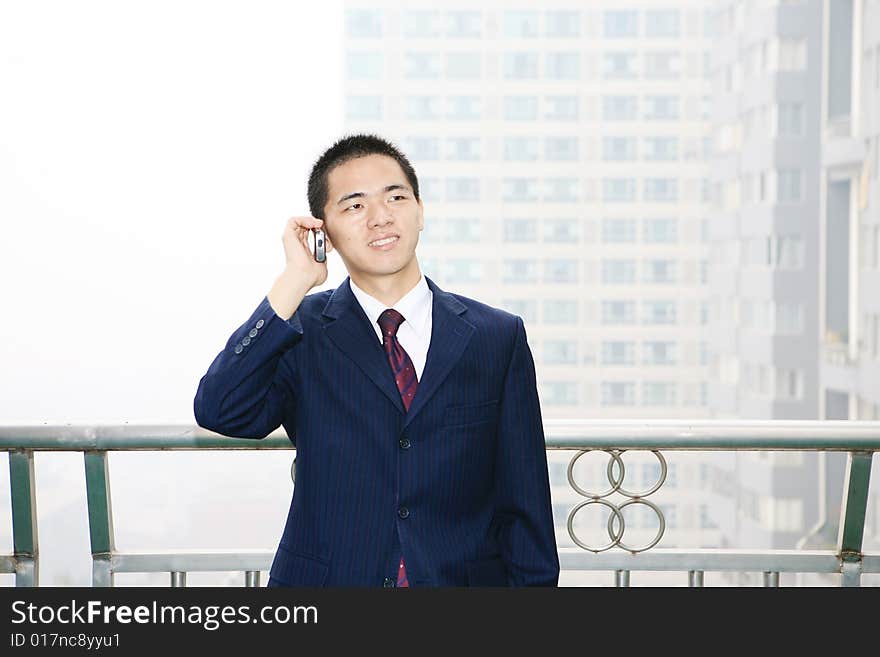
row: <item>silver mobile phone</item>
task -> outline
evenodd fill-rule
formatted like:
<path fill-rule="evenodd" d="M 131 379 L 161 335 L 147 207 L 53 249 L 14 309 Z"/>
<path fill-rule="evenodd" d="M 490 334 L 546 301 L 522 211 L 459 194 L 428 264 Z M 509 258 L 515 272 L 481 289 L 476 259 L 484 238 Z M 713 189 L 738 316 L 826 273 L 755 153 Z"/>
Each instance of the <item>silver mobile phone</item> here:
<path fill-rule="evenodd" d="M 319 228 L 317 229 L 312 229 L 314 244 L 314 257 L 317 262 L 325 262 L 326 258 L 325 243 L 325 232 Z"/>

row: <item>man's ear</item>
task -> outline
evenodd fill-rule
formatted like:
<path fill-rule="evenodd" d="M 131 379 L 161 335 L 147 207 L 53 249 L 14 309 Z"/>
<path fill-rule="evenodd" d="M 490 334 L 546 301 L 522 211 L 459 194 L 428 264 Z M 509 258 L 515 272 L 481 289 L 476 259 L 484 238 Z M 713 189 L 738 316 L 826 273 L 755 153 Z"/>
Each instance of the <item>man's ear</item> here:
<path fill-rule="evenodd" d="M 419 230 L 422 231 L 424 227 L 424 208 L 421 197 L 418 201 L 419 210 L 418 211 L 418 218 Z"/>

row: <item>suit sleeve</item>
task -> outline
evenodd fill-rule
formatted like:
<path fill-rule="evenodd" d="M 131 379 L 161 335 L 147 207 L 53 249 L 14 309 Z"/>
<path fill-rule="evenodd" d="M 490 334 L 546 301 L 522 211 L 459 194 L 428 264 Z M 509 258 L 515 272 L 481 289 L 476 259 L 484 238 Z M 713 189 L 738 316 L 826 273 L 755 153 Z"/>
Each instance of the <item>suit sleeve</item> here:
<path fill-rule="evenodd" d="M 500 549 L 508 570 L 511 586 L 558 586 L 559 564 L 552 510 L 546 449 L 533 357 L 529 348 L 522 319 L 518 316 L 512 356 L 506 373 L 501 401 L 495 472 L 496 517 Z"/>
<path fill-rule="evenodd" d="M 282 359 L 283 353 L 302 340 L 303 330 L 298 310 L 288 321 L 278 317 L 265 297 L 248 320 L 232 334 L 223 350 L 216 357 L 199 383 L 194 400 L 194 415 L 199 426 L 227 436 L 260 439 L 277 429 L 285 418 L 292 418 L 294 407 L 293 373 L 288 359 Z"/>

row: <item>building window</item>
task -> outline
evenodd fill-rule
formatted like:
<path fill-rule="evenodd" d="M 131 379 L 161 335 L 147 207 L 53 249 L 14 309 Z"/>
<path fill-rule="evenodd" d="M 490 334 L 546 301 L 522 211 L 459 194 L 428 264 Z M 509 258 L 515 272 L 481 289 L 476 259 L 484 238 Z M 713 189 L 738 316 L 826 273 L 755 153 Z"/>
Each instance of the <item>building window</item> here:
<path fill-rule="evenodd" d="M 505 259 L 502 264 L 502 282 L 507 283 L 537 283 L 537 261 L 533 259 Z"/>
<path fill-rule="evenodd" d="M 578 283 L 578 261 L 569 259 L 553 259 L 544 262 L 544 273 L 543 282 L 548 283 Z"/>
<path fill-rule="evenodd" d="M 645 381 L 642 385 L 642 406 L 675 406 L 675 392 L 676 384 L 666 381 Z"/>
<path fill-rule="evenodd" d="M 537 187 L 538 183 L 536 178 L 504 178 L 502 181 L 502 200 L 506 202 L 535 202 L 538 200 Z"/>
<path fill-rule="evenodd" d="M 346 63 L 347 77 L 354 80 L 363 79 L 378 79 L 382 77 L 383 61 L 383 54 L 380 52 L 349 52 L 346 57 Z"/>
<path fill-rule="evenodd" d="M 622 11 L 604 11 L 604 36 L 607 38 L 630 38 L 638 36 L 638 12 L 631 10 L 626 10 Z"/>
<path fill-rule="evenodd" d="M 578 184 L 579 180 L 575 178 L 548 178 L 544 180 L 545 186 L 545 190 L 544 201 L 559 202 L 576 202 L 578 199 Z"/>
<path fill-rule="evenodd" d="M 512 53 L 504 53 L 503 63 L 504 77 L 508 79 L 533 79 L 538 77 L 538 57 L 537 53 L 516 52 Z"/>
<path fill-rule="evenodd" d="M 455 218 L 448 220 L 446 227 L 447 233 L 445 241 L 455 243 L 478 243 L 481 238 L 481 225 L 479 219 L 473 218 Z"/>
<path fill-rule="evenodd" d="M 455 120 L 471 120 L 480 119 L 481 115 L 481 99 L 477 96 L 449 96 L 447 99 L 447 118 Z"/>
<path fill-rule="evenodd" d="M 412 11 L 404 11 L 402 16 L 403 20 L 403 35 L 408 38 L 430 38 L 440 36 L 440 27 L 441 17 L 438 11 L 418 10 Z"/>
<path fill-rule="evenodd" d="M 779 169 L 777 177 L 777 199 L 779 203 L 796 203 L 802 201 L 802 172 L 798 169 Z"/>
<path fill-rule="evenodd" d="M 481 281 L 482 277 L 482 262 L 476 261 L 472 259 L 451 259 L 445 262 L 445 281 L 452 283 L 477 283 Z"/>
<path fill-rule="evenodd" d="M 441 58 L 439 53 L 410 52 L 403 55 L 403 61 L 404 77 L 410 79 L 435 79 L 440 77 L 441 69 Z"/>
<path fill-rule="evenodd" d="M 618 285 L 623 284 L 631 284 L 635 283 L 635 279 L 636 261 L 632 259 L 602 259 L 602 283 Z"/>
<path fill-rule="evenodd" d="M 804 109 L 802 103 L 782 103 L 776 106 L 777 112 L 777 135 L 787 137 L 801 137 L 804 133 Z"/>
<path fill-rule="evenodd" d="M 637 119 L 638 101 L 637 96 L 627 95 L 623 96 L 603 96 L 603 121 L 628 121 Z"/>
<path fill-rule="evenodd" d="M 353 38 L 360 38 L 365 37 L 374 38 L 382 36 L 382 11 L 351 9 L 346 10 L 346 36 Z"/>
<path fill-rule="evenodd" d="M 475 161 L 480 159 L 480 148 L 481 142 L 479 137 L 451 137 L 447 139 L 447 159 L 457 161 Z"/>
<path fill-rule="evenodd" d="M 431 96 L 408 96 L 404 98 L 404 108 L 405 117 L 410 120 L 432 120 L 440 118 L 439 105 L 440 101 L 439 97 Z"/>
<path fill-rule="evenodd" d="M 665 243 L 669 244 L 677 242 L 677 220 L 673 218 L 650 218 L 643 221 L 643 238 L 645 243 Z"/>
<path fill-rule="evenodd" d="M 418 162 L 425 161 L 433 161 L 439 159 L 439 139 L 432 137 L 407 137 L 405 140 L 407 155 L 413 160 Z"/>
<path fill-rule="evenodd" d="M 578 402 L 577 392 L 578 382 L 572 382 L 548 381 L 542 383 L 541 388 L 542 392 L 541 399 L 542 403 L 550 405 L 576 405 Z"/>
<path fill-rule="evenodd" d="M 504 11 L 503 20 L 504 36 L 510 38 L 533 38 L 538 36 L 538 23 L 539 15 L 537 11 Z"/>
<path fill-rule="evenodd" d="M 537 119 L 537 107 L 538 105 L 537 96 L 505 96 L 503 100 L 504 116 L 505 120 L 520 121 L 533 121 Z"/>
<path fill-rule="evenodd" d="M 607 381 L 601 383 L 601 406 L 631 406 L 635 405 L 635 382 L 615 382 Z"/>
<path fill-rule="evenodd" d="M 647 161 L 673 161 L 678 159 L 678 139 L 674 137 L 648 137 L 643 139 L 643 158 Z"/>
<path fill-rule="evenodd" d="M 446 17 L 446 36 L 458 38 L 478 38 L 482 36 L 482 19 L 481 12 L 477 11 L 448 11 Z"/>
<path fill-rule="evenodd" d="M 620 325 L 635 324 L 635 302 L 623 300 L 602 301 L 602 323 L 608 325 Z"/>
<path fill-rule="evenodd" d="M 679 77 L 681 72 L 681 62 L 679 52 L 665 52 L 653 52 L 645 53 L 644 58 L 644 77 L 651 79 L 674 79 Z"/>
<path fill-rule="evenodd" d="M 646 365 L 661 365 L 665 366 L 672 365 L 676 365 L 677 360 L 676 355 L 676 343 L 671 341 L 645 341 L 642 346 L 642 362 Z"/>
<path fill-rule="evenodd" d="M 648 283 L 670 284 L 676 282 L 676 269 L 677 261 L 669 259 L 649 259 L 644 261 L 643 276 L 643 282 Z"/>
<path fill-rule="evenodd" d="M 645 20 L 645 30 L 646 36 L 656 38 L 675 38 L 679 36 L 680 15 L 678 10 L 647 10 Z"/>
<path fill-rule="evenodd" d="M 382 119 L 382 96 L 346 96 L 346 118 L 350 120 L 378 120 Z"/>
<path fill-rule="evenodd" d="M 544 100 L 545 104 L 545 108 L 544 119 L 549 120 L 570 121 L 579 119 L 579 96 L 565 95 L 557 96 L 546 96 Z"/>
<path fill-rule="evenodd" d="M 608 161 L 632 161 L 636 159 L 636 137 L 603 137 L 603 160 Z"/>
<path fill-rule="evenodd" d="M 577 300 L 544 299 L 543 304 L 543 322 L 550 324 L 576 324 L 578 320 L 577 305 Z"/>
<path fill-rule="evenodd" d="M 478 79 L 482 77 L 482 59 L 480 53 L 447 53 L 446 58 L 446 74 L 448 78 L 455 79 Z"/>
<path fill-rule="evenodd" d="M 550 52 L 545 54 L 545 74 L 548 79 L 564 79 L 575 80 L 580 78 L 580 55 L 576 52 L 562 52 L 560 53 Z"/>
<path fill-rule="evenodd" d="M 643 323 L 650 325 L 662 325 L 675 324 L 676 320 L 676 305 L 675 301 L 668 301 L 648 300 L 643 302 Z"/>
<path fill-rule="evenodd" d="M 533 299 L 502 299 L 501 304 L 502 308 L 522 318 L 525 323 L 528 324 L 537 322 L 537 301 Z"/>
<path fill-rule="evenodd" d="M 636 242 L 636 222 L 632 219 L 612 219 L 608 218 L 602 220 L 602 241 L 606 243 L 632 243 Z"/>
<path fill-rule="evenodd" d="M 543 237 L 545 242 L 552 243 L 576 243 L 580 241 L 580 222 L 576 219 L 548 219 L 542 222 L 543 228 Z"/>
<path fill-rule="evenodd" d="M 545 33 L 547 37 L 554 38 L 578 37 L 580 34 L 580 12 L 576 11 L 554 10 L 550 10 L 545 13 Z"/>
<path fill-rule="evenodd" d="M 545 159 L 549 161 L 577 161 L 579 156 L 578 149 L 579 145 L 577 137 L 547 137 L 545 140 Z"/>
<path fill-rule="evenodd" d="M 636 77 L 636 54 L 629 52 L 612 52 L 605 53 L 603 63 L 604 63 L 603 74 L 606 79 L 627 79 Z"/>
<path fill-rule="evenodd" d="M 649 201 L 670 202 L 674 202 L 678 200 L 677 185 L 677 180 L 673 178 L 647 178 L 644 182 L 644 200 Z"/>
<path fill-rule="evenodd" d="M 480 178 L 460 177 L 447 179 L 447 200 L 455 202 L 470 201 L 480 201 Z"/>
<path fill-rule="evenodd" d="M 539 142 L 537 137 L 505 137 L 503 143 L 504 159 L 507 161 L 533 161 L 538 160 Z"/>
<path fill-rule="evenodd" d="M 602 344 L 602 365 L 617 365 L 621 366 L 634 364 L 634 343 L 626 341 L 604 341 Z"/>
<path fill-rule="evenodd" d="M 644 111 L 644 118 L 647 120 L 677 120 L 679 117 L 679 97 L 666 95 L 649 95 L 644 97 L 643 101 Z"/>
<path fill-rule="evenodd" d="M 545 340 L 543 344 L 543 349 L 544 363 L 548 365 L 572 365 L 577 364 L 577 342 L 569 340 Z"/>
<path fill-rule="evenodd" d="M 503 220 L 503 237 L 505 242 L 528 243 L 533 243 L 537 241 L 537 221 L 534 219 L 510 218 Z"/>

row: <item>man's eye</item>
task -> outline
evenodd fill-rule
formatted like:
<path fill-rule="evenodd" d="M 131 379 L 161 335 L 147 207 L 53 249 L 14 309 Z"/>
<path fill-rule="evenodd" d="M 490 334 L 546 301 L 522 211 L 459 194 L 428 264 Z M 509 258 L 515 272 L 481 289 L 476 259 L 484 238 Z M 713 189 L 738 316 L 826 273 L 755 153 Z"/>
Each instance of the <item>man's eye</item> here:
<path fill-rule="evenodd" d="M 347 211 L 354 208 L 358 206 L 361 206 L 361 204 L 357 203 L 350 206 L 345 210 Z"/>
<path fill-rule="evenodd" d="M 397 199 L 398 198 L 403 199 L 407 198 L 405 196 L 401 195 L 395 195 L 391 198 L 393 199 Z"/>

